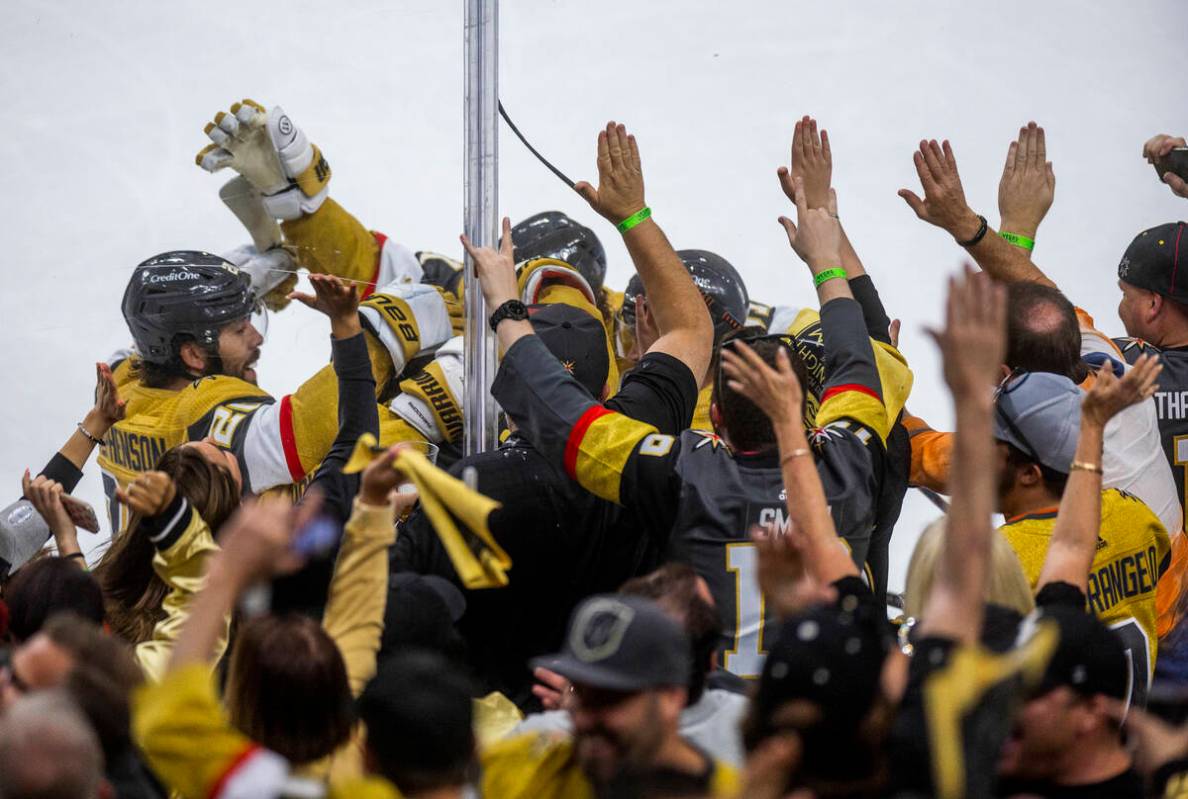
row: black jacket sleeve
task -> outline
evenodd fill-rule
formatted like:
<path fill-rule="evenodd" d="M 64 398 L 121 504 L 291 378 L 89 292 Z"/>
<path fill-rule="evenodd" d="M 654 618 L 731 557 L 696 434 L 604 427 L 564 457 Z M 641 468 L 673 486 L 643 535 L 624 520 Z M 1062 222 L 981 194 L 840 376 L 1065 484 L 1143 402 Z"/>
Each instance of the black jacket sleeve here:
<path fill-rule="evenodd" d="M 360 475 L 344 475 L 341 469 L 349 458 L 358 438 L 367 431 L 378 438 L 379 426 L 378 410 L 375 400 L 375 384 L 364 335 L 360 334 L 349 339 L 339 340 L 332 339 L 332 358 L 338 386 L 338 433 L 327 455 L 319 467 L 309 488 L 316 486 L 323 495 L 323 510 L 342 524 L 350 517 L 352 500 L 359 488 Z"/>
<path fill-rule="evenodd" d="M 851 292 L 861 308 L 869 337 L 886 344 L 891 344 L 889 329 L 891 321 L 882 303 L 881 299 L 873 282 L 869 275 L 863 275 L 849 281 Z"/>

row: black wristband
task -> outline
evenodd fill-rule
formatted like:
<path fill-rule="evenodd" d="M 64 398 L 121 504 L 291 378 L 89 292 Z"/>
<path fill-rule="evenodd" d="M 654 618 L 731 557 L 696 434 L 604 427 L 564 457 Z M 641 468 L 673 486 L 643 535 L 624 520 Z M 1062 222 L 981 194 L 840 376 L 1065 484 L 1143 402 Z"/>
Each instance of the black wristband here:
<path fill-rule="evenodd" d="M 972 238 L 966 241 L 958 241 L 957 243 L 964 248 L 968 248 L 977 245 L 985 236 L 988 230 L 988 224 L 986 219 L 983 215 L 978 215 L 980 225 L 978 230 Z"/>

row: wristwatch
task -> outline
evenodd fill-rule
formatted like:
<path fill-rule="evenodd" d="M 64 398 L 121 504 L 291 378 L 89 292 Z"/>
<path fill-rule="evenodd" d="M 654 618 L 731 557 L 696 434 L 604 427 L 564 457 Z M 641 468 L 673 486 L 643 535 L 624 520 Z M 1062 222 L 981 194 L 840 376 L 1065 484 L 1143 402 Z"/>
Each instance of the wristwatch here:
<path fill-rule="evenodd" d="M 496 331 L 500 322 L 506 319 L 519 320 L 527 320 L 529 317 L 528 308 L 524 303 L 516 299 L 512 299 L 505 302 L 496 309 L 491 315 L 489 319 L 489 324 L 493 332 Z"/>

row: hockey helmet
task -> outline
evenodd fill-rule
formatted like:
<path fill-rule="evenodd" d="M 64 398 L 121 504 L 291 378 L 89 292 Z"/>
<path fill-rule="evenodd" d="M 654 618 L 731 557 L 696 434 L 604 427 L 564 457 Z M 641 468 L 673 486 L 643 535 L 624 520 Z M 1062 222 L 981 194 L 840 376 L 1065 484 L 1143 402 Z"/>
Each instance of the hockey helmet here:
<path fill-rule="evenodd" d="M 126 289 L 122 303 L 122 311 L 141 358 L 152 363 L 168 363 L 178 355 L 179 336 L 191 336 L 200 346 L 216 348 L 220 328 L 229 323 L 250 316 L 256 308 L 250 278 L 230 262 L 216 255 L 198 251 L 171 251 L 154 256 L 137 266 Z"/>
<path fill-rule="evenodd" d="M 704 250 L 686 249 L 677 252 L 704 298 L 711 315 L 716 342 L 728 332 L 742 328 L 746 323 L 749 307 L 749 298 L 744 282 L 735 268 L 721 256 Z"/>
<path fill-rule="evenodd" d="M 636 315 L 635 300 L 636 297 L 644 294 L 644 289 L 642 281 L 638 274 L 634 274 L 628 282 L 624 294 L 624 298 L 620 312 L 620 316 L 623 323 L 630 328 L 634 328 Z"/>
<path fill-rule="evenodd" d="M 606 270 L 606 255 L 602 244 L 593 231 L 559 211 L 547 211 L 533 215 L 514 226 L 511 233 L 514 251 L 514 260 L 517 264 L 537 258 L 551 258 L 565 262 L 576 269 L 584 277 L 596 294 L 600 292 L 604 282 Z"/>

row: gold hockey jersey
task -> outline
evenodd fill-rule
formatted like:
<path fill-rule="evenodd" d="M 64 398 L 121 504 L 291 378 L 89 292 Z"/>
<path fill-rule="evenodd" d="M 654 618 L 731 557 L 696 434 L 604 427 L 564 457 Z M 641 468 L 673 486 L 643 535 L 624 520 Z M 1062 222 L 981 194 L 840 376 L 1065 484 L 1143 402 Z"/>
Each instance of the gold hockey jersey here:
<path fill-rule="evenodd" d="M 1156 600 L 1156 586 L 1170 559 L 1169 536 L 1160 519 L 1138 498 L 1116 489 L 1102 491 L 1102 514 L 1096 554 L 1089 575 L 1087 595 L 1089 611 L 1118 632 L 1127 643 L 1141 640 L 1146 647 L 1131 647 L 1137 674 L 1145 670 L 1149 680 L 1154 668 L 1158 642 Z M 1018 556 L 1033 589 L 1037 584 L 1047 553 L 1057 513 L 1055 508 L 1008 519 L 1000 529 Z"/>

